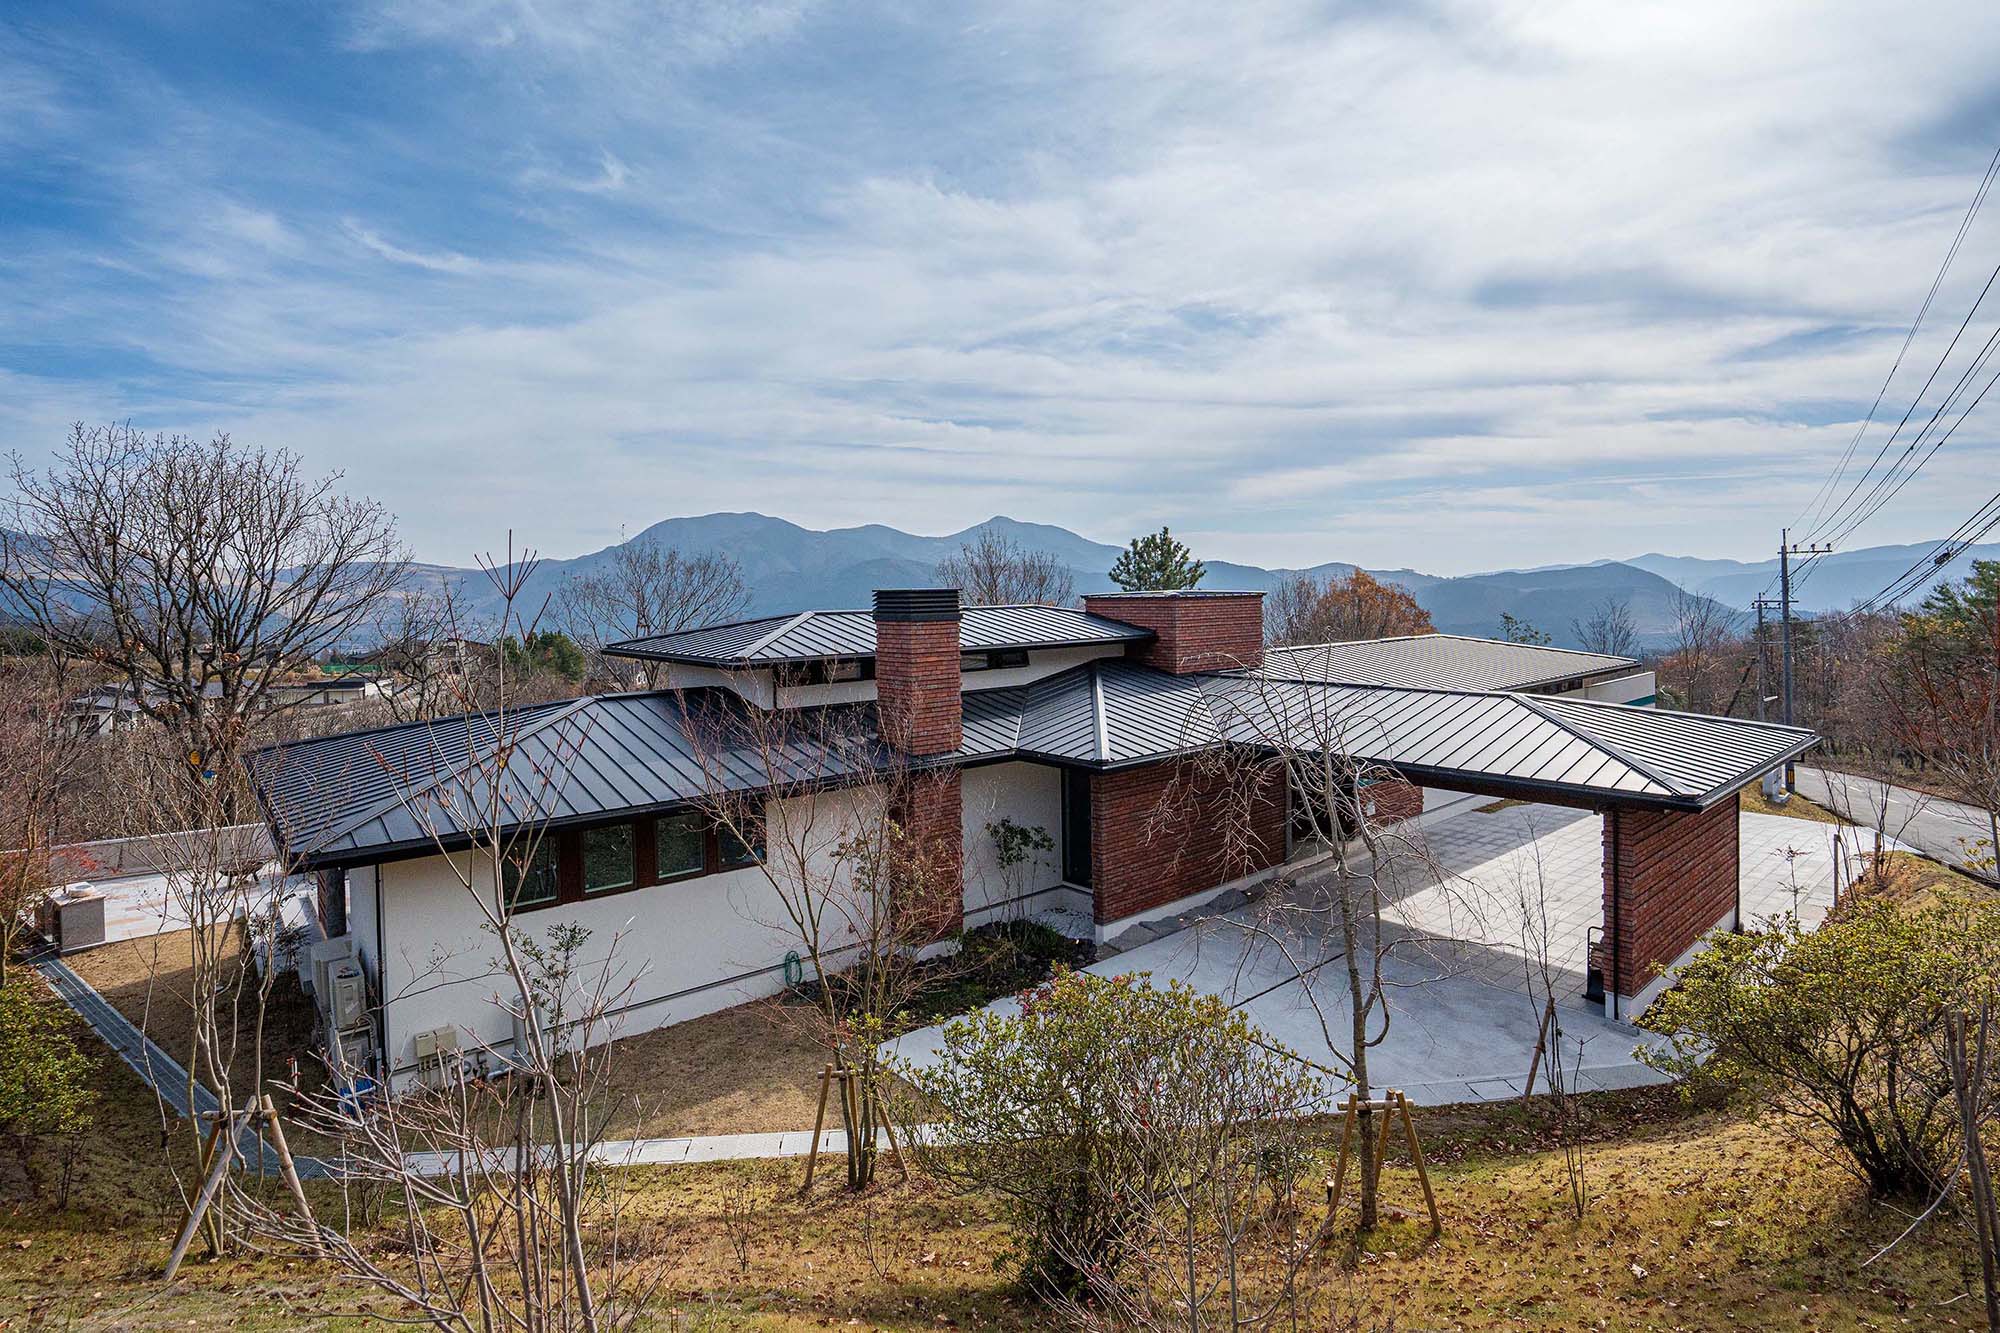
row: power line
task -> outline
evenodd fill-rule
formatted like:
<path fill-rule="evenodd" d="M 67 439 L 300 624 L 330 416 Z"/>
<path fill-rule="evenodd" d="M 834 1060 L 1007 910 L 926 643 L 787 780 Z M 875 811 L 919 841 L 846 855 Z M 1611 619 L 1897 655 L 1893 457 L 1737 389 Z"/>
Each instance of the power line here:
<path fill-rule="evenodd" d="M 1855 607 L 1854 614 L 1862 614 L 1897 603 L 1954 561 L 2000 524 L 2000 494 L 1996 494 L 1955 530 L 1881 590 Z"/>
<path fill-rule="evenodd" d="M 1905 356 L 1924 321 L 2000 168 L 2000 148 L 1996 148 L 1978 188 L 1892 364 L 1867 413 L 1833 471 L 1794 521 L 1796 527 L 1817 506 L 1814 518 L 1816 524 L 1837 487 L 1896 375 Z"/>

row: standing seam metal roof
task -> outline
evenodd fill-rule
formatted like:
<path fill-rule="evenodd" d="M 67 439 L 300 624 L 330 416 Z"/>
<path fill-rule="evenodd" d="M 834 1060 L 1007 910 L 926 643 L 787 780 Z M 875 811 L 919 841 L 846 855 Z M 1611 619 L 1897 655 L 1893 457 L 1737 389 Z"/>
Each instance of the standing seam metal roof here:
<path fill-rule="evenodd" d="M 1268 649 L 1260 674 L 1328 683 L 1488 691 L 1529 691 L 1566 680 L 1641 670 L 1639 661 L 1620 656 L 1443 634 L 1432 634 Z"/>
<path fill-rule="evenodd" d="M 875 652 L 875 626 L 872 610 L 833 610 L 800 612 L 622 642 L 608 646 L 605 651 L 617 656 L 718 666 L 771 666 L 834 658 L 871 657 Z M 1150 630 L 1071 608 L 1028 604 L 963 607 L 959 628 L 963 652 L 1141 642 L 1154 637 Z"/>
<path fill-rule="evenodd" d="M 1100 769 L 1154 761 L 1221 743 L 1335 747 L 1359 761 L 1394 766 L 1415 779 L 1673 809 L 1701 809 L 1811 746 L 1818 738 L 1802 729 L 1620 705 L 1514 694 L 1347 685 L 1240 675 L 1172 675 L 1122 659 L 1106 658 L 1028 684 L 964 694 L 964 744 L 943 762 L 963 763 L 1014 757 Z M 742 709 L 732 694 L 705 690 L 609 695 L 525 709 L 510 715 L 511 765 L 493 781 L 498 720 L 483 714 L 292 743 L 257 752 L 247 762 L 279 842 L 308 863 L 342 864 L 468 838 L 489 822 L 480 815 L 497 802 L 503 822 L 582 822 L 683 804 L 712 792 L 861 777 L 888 764 L 871 705 L 850 705 L 852 741 L 830 755 L 806 733 L 772 773 L 755 747 L 729 742 L 712 709 Z"/>

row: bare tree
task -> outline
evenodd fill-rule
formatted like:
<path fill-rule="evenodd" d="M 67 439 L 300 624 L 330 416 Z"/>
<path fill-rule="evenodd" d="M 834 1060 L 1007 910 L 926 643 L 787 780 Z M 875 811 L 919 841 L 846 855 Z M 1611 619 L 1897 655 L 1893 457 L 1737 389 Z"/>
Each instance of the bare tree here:
<path fill-rule="evenodd" d="M 596 1169 L 606 1128 L 615 1120 L 613 1023 L 632 989 L 614 939 L 593 941 L 589 930 L 564 920 L 533 933 L 520 920 L 516 900 L 531 897 L 552 810 L 562 800 L 587 723 L 567 719 L 529 728 L 509 696 L 503 660 L 498 704 L 473 727 L 441 719 L 433 745 L 463 750 L 467 758 L 450 782 L 432 783 L 386 750 L 374 756 L 462 895 L 492 953 L 485 966 L 513 1036 L 457 1052 L 423 1073 L 424 1085 L 395 1096 L 359 1100 L 346 1092 L 356 1072 L 332 1051 L 332 1084 L 322 1093 L 295 1089 L 297 1122 L 340 1143 L 341 1224 L 334 1225 L 239 1186 L 236 1201 L 258 1241 L 314 1249 L 349 1279 L 399 1300 L 405 1318 L 456 1332 L 622 1328 L 637 1320 L 667 1269 L 655 1231 L 629 1220 L 622 1178 Z M 400 1204 L 401 1253 L 387 1258 L 351 1237 L 352 1215 L 370 1192 Z M 536 559 L 510 553 L 484 566 L 503 602 L 502 633 L 521 628 L 515 610 Z M 409 983 L 411 995 L 437 983 L 449 960 L 440 960 Z"/>
<path fill-rule="evenodd" d="M 877 736 L 869 709 L 835 707 L 787 712 L 740 706 L 731 696 L 687 695 L 705 787 L 698 805 L 769 884 L 768 921 L 797 942 L 809 1005 L 787 1007 L 839 1069 L 855 1071 L 855 1097 L 838 1108 L 846 1130 L 850 1188 L 862 1189 L 873 1179 L 886 1075 L 878 1048 L 896 1033 L 891 1026 L 928 981 L 920 959 L 956 931 L 962 909 L 958 815 L 952 812 L 949 848 L 927 834 L 924 815 L 955 775 L 914 765 Z"/>
<path fill-rule="evenodd" d="M 124 685 L 143 714 L 162 725 L 186 763 L 188 781 L 206 782 L 235 763 L 254 724 L 282 705 L 273 684 L 349 638 L 402 579 L 408 563 L 389 514 L 375 501 L 351 499 L 337 490 L 338 474 L 309 478 L 295 454 L 239 446 L 222 434 L 205 443 L 183 436 L 147 436 L 126 426 L 88 427 L 78 423 L 56 465 L 38 472 L 14 455 L 10 475 L 16 492 L 0 530 L 0 583 L 53 646 L 107 668 Z"/>
<path fill-rule="evenodd" d="M 487 671 L 486 655 L 467 640 L 458 587 L 447 581 L 431 586 L 411 586 L 379 603 L 368 627 L 374 644 L 367 657 L 370 664 L 384 672 L 382 706 L 391 722 L 429 721 L 454 712 L 472 711 L 482 706 L 475 683 Z"/>
<path fill-rule="evenodd" d="M 990 529 L 982 529 L 978 535 L 936 565 L 936 580 L 943 586 L 959 588 L 963 604 L 978 606 L 1021 604 L 1069 605 L 1075 598 L 1072 572 L 1052 553 L 1028 549 Z"/>
<path fill-rule="evenodd" d="M 0 657 L 0 986 L 7 984 L 8 969 L 24 930 L 61 873 L 50 855 L 62 836 L 68 794 L 90 747 L 78 730 L 65 724 L 64 710 L 75 679 L 62 655 L 48 652 L 26 657 Z"/>
<path fill-rule="evenodd" d="M 1365 703 L 1315 684 L 1259 675 L 1232 678 L 1210 695 L 1210 713 L 1220 740 L 1188 757 L 1160 803 L 1158 819 L 1184 819 L 1195 812 L 1239 867 L 1269 862 L 1273 849 L 1262 846 L 1275 802 L 1282 811 L 1288 798 L 1293 830 L 1325 851 L 1323 867 L 1269 894 L 1250 930 L 1263 945 L 1279 948 L 1296 973 L 1338 1070 L 1364 1105 L 1374 1096 L 1367 1055 L 1386 1038 L 1392 1019 L 1387 997 L 1394 986 L 1384 967 L 1392 952 L 1421 948 L 1420 937 L 1389 919 L 1391 906 L 1421 888 L 1451 896 L 1454 892 L 1413 824 L 1389 819 L 1378 804 L 1379 791 L 1404 781 L 1392 768 L 1363 760 L 1378 729 Z M 1372 1229 L 1377 1219 L 1374 1111 L 1362 1110 L 1359 1136 L 1360 1226 Z M 1340 967 L 1323 967 L 1326 949 L 1338 955 Z"/>
<path fill-rule="evenodd" d="M 602 679 L 617 674 L 601 652 L 607 644 L 728 620 L 743 608 L 749 596 L 737 562 L 720 552 L 688 555 L 644 536 L 611 549 L 608 560 L 597 571 L 568 578 L 557 591 L 552 610 L 557 625 L 594 656 L 593 676 Z M 617 668 L 637 675 L 643 687 L 645 680 L 644 663 L 620 662 Z"/>
<path fill-rule="evenodd" d="M 1737 631 L 1740 615 L 1712 599 L 1679 587 L 1672 596 L 1673 645 L 1660 667 L 1674 699 L 1685 711 L 1712 713 L 1719 711 L 1736 681 L 1730 678 L 1731 664 L 1743 651 Z"/>
<path fill-rule="evenodd" d="M 1580 646 L 1588 651 L 1619 657 L 1635 656 L 1637 641 L 1636 630 L 1628 599 L 1620 597 L 1607 597 L 1592 608 L 1586 617 L 1572 620 L 1572 631 Z"/>

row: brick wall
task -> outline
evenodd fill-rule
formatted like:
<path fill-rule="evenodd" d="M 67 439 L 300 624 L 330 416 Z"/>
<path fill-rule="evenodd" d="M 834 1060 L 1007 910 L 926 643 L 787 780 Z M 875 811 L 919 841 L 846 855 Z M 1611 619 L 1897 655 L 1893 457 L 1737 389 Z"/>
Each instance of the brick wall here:
<path fill-rule="evenodd" d="M 1702 813 L 1612 810 L 1604 816 L 1605 920 L 1607 924 L 1607 964 L 1613 969 L 1610 989 L 1620 996 L 1634 996 L 1655 979 L 1655 968 L 1669 965 L 1736 910 L 1740 865 L 1737 798 L 1733 797 Z"/>
<path fill-rule="evenodd" d="M 1153 630 L 1158 637 L 1149 644 L 1132 652 L 1135 659 L 1174 674 L 1255 666 L 1261 663 L 1263 644 L 1262 592 L 1186 592 L 1153 594 L 1094 594 L 1084 597 L 1085 610 Z"/>
<path fill-rule="evenodd" d="M 912 755 L 934 755 L 957 751 L 962 741 L 962 714 L 959 623 L 955 591 L 948 594 L 949 613 L 915 599 L 939 597 L 929 589 L 914 593 L 878 592 L 875 616 L 877 699 L 883 734 L 886 741 Z"/>
<path fill-rule="evenodd" d="M 1281 781 L 1275 780 L 1253 800 L 1249 819 L 1258 845 L 1233 855 L 1217 829 L 1235 799 L 1216 783 L 1194 780 L 1190 771 L 1171 761 L 1091 776 L 1092 875 L 1095 918 L 1100 923 L 1115 921 L 1163 905 L 1279 863 L 1285 854 L 1285 811 Z M 1173 792 L 1168 818 L 1154 826 L 1170 788 Z"/>
<path fill-rule="evenodd" d="M 1391 778 L 1372 783 L 1366 789 L 1366 798 L 1374 803 L 1376 820 L 1381 823 L 1390 823 L 1416 817 L 1422 813 L 1424 806 L 1423 789 L 1401 778 Z"/>
<path fill-rule="evenodd" d="M 931 941 L 955 935 L 963 927 L 963 869 L 962 780 L 958 768 L 931 770 L 909 776 L 897 796 L 897 818 L 903 841 L 892 867 L 900 907 L 905 907 L 914 915 L 905 919 L 909 938 Z"/>

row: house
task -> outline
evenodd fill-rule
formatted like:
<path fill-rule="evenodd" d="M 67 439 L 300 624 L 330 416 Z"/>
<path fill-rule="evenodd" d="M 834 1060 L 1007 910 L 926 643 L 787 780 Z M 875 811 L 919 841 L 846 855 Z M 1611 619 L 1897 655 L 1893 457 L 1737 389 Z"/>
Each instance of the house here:
<path fill-rule="evenodd" d="M 1287 718 L 1245 700 L 1298 699 L 1342 720 L 1348 756 L 1397 775 L 1372 789 L 1382 818 L 1413 818 L 1465 796 L 1518 798 L 1605 811 L 1604 1004 L 1613 1016 L 1634 1017 L 1660 986 L 1654 971 L 1687 955 L 1710 929 L 1736 923 L 1738 791 L 1815 742 L 1805 730 L 1651 709 L 1652 674 L 1630 659 L 1443 635 L 1263 651 L 1261 594 L 1204 591 L 1086 596 L 1081 607 L 961 607 L 955 589 L 879 590 L 872 611 L 805 611 L 636 640 L 608 650 L 653 664 L 665 687 L 294 742 L 254 754 L 250 770 L 278 844 L 321 881 L 323 995 L 341 990 L 344 1049 L 372 1051 L 380 1074 L 404 1082 L 435 1052 L 457 1048 L 504 1059 L 513 1028 L 494 1000 L 493 943 L 453 863 L 480 831 L 462 811 L 527 808 L 548 832 L 549 861 L 513 890 L 535 900 L 514 922 L 574 921 L 618 946 L 630 983 L 619 1030 L 634 1034 L 777 992 L 798 975 L 797 942 L 779 919 L 754 851 L 704 821 L 700 799 L 719 782 L 752 793 L 770 785 L 747 756 L 703 751 L 701 715 L 719 707 L 804 719 L 843 704 L 869 718 L 873 748 L 841 756 L 841 790 L 864 794 L 893 760 L 933 775 L 904 821 L 963 885 L 950 910 L 967 927 L 1019 912 L 1063 911 L 1104 943 L 1269 875 L 1297 853 L 1285 800 L 1261 801 L 1249 864 L 1229 862 L 1198 790 L 1169 828 L 1152 818 L 1189 754 L 1262 741 Z M 1018 873 L 1001 874 L 988 826 L 1001 818 L 1045 831 L 1058 851 Z M 489 783 L 475 757 L 503 733 L 516 743 L 508 777 Z M 796 794 L 771 793 L 766 818 L 782 819 Z M 521 793 L 525 772 L 546 777 L 531 803 Z"/>

